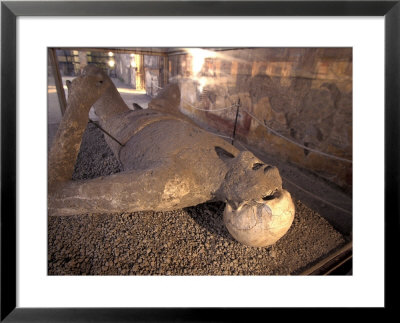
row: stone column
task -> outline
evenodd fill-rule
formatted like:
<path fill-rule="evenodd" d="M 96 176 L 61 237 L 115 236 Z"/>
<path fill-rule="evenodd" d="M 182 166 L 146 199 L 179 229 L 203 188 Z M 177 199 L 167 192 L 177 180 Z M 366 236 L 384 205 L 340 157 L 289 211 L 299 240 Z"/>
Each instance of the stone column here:
<path fill-rule="evenodd" d="M 87 53 L 84 51 L 80 51 L 78 52 L 80 67 L 80 73 L 82 73 L 82 69 L 83 70 L 86 65 L 87 67 Z"/>

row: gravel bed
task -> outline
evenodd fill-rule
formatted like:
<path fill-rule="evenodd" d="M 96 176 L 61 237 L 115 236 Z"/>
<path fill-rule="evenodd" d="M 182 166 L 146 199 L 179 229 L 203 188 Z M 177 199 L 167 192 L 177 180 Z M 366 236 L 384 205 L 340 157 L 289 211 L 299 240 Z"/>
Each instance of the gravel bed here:
<path fill-rule="evenodd" d="M 288 233 L 273 246 L 261 248 L 247 247 L 234 240 L 223 225 L 222 216 L 224 203 L 219 202 L 203 204 L 179 210 L 166 212 L 140 212 L 116 214 L 90 214 L 61 217 L 48 217 L 48 275 L 291 275 L 298 274 L 308 266 L 344 244 L 346 238 L 317 213 L 309 208 L 300 201 L 296 201 L 296 213 L 294 221 Z M 103 134 L 90 123 L 84 135 L 80 153 L 75 168 L 74 179 L 86 179 L 119 172 L 121 167 L 104 140 Z"/>

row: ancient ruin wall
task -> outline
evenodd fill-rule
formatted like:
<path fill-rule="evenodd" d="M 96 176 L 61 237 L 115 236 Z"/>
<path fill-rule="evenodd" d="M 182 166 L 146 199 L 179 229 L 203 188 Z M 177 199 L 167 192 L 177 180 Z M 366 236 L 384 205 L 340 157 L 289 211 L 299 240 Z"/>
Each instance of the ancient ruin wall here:
<path fill-rule="evenodd" d="M 234 108 L 210 112 L 222 108 L 231 106 L 240 99 L 241 107 L 236 133 L 238 138 L 264 152 L 272 154 L 314 172 L 350 192 L 352 184 L 352 163 L 335 159 L 304 149 L 305 147 L 350 160 L 352 159 L 352 48 L 258 48 L 254 49 L 228 50 L 220 51 L 213 57 L 206 57 L 200 71 L 194 70 L 194 64 L 198 64 L 193 54 L 173 55 L 169 56 L 169 69 L 170 81 L 179 82 L 181 86 L 182 99 L 181 108 L 184 113 L 219 130 L 228 135 L 232 134 L 236 109 Z M 279 135 L 271 133 L 265 126 L 269 127 Z M 243 110 L 248 110 L 257 120 Z M 283 139 L 279 134 L 289 139 Z M 295 145 L 293 141 L 303 146 Z"/>

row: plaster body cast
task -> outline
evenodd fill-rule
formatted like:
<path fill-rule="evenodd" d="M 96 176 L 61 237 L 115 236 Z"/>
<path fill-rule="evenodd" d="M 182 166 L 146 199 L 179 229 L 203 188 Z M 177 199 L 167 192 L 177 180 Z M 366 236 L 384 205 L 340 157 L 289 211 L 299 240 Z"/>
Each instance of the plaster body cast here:
<path fill-rule="evenodd" d="M 228 204 L 224 212 L 224 221 L 229 231 L 236 240 L 249 245 L 260 246 L 273 244 L 287 232 L 293 220 L 294 214 L 294 206 L 290 194 L 282 189 L 282 180 L 276 167 L 265 165 L 249 151 L 240 151 L 222 139 L 201 129 L 179 111 L 180 99 L 179 85 L 171 84 L 149 103 L 149 108 L 141 110 L 130 110 L 126 105 L 108 76 L 96 67 L 88 65 L 82 76 L 67 84 L 69 89 L 68 106 L 52 146 L 49 157 L 49 197 L 48 202 L 50 215 L 67 215 L 87 213 L 106 213 L 143 211 L 147 210 L 160 211 L 172 210 L 195 205 L 209 201 L 221 200 Z M 123 172 L 105 177 L 82 181 L 71 181 L 72 173 L 88 118 L 89 110 L 93 104 L 100 121 L 101 126 L 120 143 L 106 136 L 106 141 L 123 166 Z"/>

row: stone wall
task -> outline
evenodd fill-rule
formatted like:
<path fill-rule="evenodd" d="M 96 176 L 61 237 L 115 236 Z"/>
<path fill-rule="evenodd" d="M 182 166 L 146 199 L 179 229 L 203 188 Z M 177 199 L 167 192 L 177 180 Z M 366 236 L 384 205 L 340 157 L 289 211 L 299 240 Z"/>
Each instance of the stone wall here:
<path fill-rule="evenodd" d="M 146 94 L 154 98 L 162 88 L 162 76 L 161 71 L 162 65 L 162 61 L 160 56 L 155 56 L 145 55 L 144 58 L 145 85 L 146 89 Z"/>
<path fill-rule="evenodd" d="M 303 148 L 305 147 L 348 160 L 352 160 L 352 48 L 257 48 L 255 49 L 244 49 L 224 50 L 214 53 L 200 52 L 203 63 L 199 65 L 197 53 L 169 56 L 169 72 L 170 82 L 180 82 L 182 95 L 182 112 L 228 135 L 232 134 L 236 109 L 234 108 L 218 111 L 211 111 L 231 106 L 240 101 L 241 106 L 236 133 L 238 138 L 262 151 L 272 154 L 313 172 L 350 192 L 352 185 L 352 163 L 331 158 Z M 255 117 L 250 116 L 246 110 Z"/>
<path fill-rule="evenodd" d="M 130 86 L 134 88 L 136 88 L 136 84 L 135 69 L 131 67 L 131 62 L 132 58 L 130 54 L 117 54 L 119 53 L 115 54 L 115 69 L 116 75 L 121 81 Z"/>

